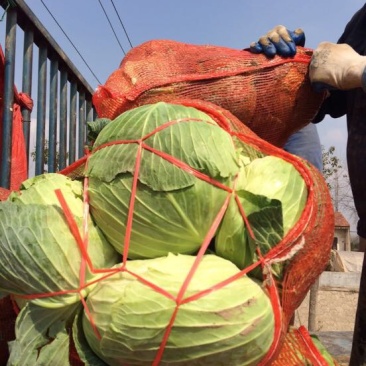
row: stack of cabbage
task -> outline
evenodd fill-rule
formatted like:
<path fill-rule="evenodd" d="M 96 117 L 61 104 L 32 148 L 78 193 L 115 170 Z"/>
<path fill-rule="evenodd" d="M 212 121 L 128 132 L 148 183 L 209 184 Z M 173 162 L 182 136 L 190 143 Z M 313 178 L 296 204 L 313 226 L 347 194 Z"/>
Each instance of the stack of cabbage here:
<path fill-rule="evenodd" d="M 16 325 L 17 339 L 11 343 L 10 365 L 53 364 L 68 365 L 70 326 L 80 358 L 88 365 L 223 365 L 227 366 L 256 365 L 268 350 L 273 339 L 274 323 L 271 302 L 260 282 L 260 275 L 240 275 L 240 270 L 255 261 L 257 245 L 264 254 L 282 238 L 300 217 L 307 198 L 306 187 L 300 175 L 292 165 L 276 157 L 264 156 L 224 131 L 205 113 L 185 106 L 158 103 L 137 108 L 123 114 L 103 128 L 96 139 L 87 167 L 90 214 L 84 210 L 82 183 L 57 174 L 46 174 L 24 182 L 22 190 L 0 204 L 0 290 L 4 295 L 13 294 L 21 308 Z M 255 238 L 249 234 L 238 206 L 238 201 L 243 208 Z M 54 191 L 59 189 L 71 212 L 67 215 Z M 212 244 L 204 255 L 198 254 L 202 244 L 211 240 Z M 72 232 L 66 219 L 72 216 L 78 230 Z M 277 266 L 275 273 L 280 277 L 282 268 Z"/>

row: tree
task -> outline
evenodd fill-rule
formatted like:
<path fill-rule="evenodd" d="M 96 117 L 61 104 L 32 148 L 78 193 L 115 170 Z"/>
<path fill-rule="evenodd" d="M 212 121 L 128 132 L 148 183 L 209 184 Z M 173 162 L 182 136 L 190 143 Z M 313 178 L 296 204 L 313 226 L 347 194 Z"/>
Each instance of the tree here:
<path fill-rule="evenodd" d="M 323 175 L 326 181 L 329 188 L 330 190 L 332 187 L 332 181 L 335 175 L 338 175 L 339 171 L 341 171 L 343 168 L 339 158 L 335 155 L 335 148 L 336 147 L 332 146 L 327 150 L 326 151 L 324 146 L 322 146 L 322 150 L 323 170 Z"/>
<path fill-rule="evenodd" d="M 323 169 L 323 175 L 327 183 L 331 196 L 335 211 L 339 211 L 343 213 L 348 217 L 354 221 L 357 217 L 357 213 L 355 208 L 347 169 L 343 168 L 341 160 L 336 155 L 335 147 L 331 146 L 327 151 L 323 145 L 322 147 Z"/>
<path fill-rule="evenodd" d="M 45 139 L 44 144 L 43 154 L 44 160 L 45 172 L 48 172 L 47 168 L 48 166 L 49 145 L 49 144 L 47 139 Z M 60 154 L 57 150 L 56 153 L 55 160 L 56 158 L 55 165 L 56 171 L 60 170 L 59 169 Z M 36 148 L 35 146 L 34 151 L 33 150 L 30 154 L 33 161 L 37 160 L 36 159 Z M 68 157 L 68 153 L 66 153 L 66 160 Z M 56 149 L 58 144 L 56 141 Z"/>

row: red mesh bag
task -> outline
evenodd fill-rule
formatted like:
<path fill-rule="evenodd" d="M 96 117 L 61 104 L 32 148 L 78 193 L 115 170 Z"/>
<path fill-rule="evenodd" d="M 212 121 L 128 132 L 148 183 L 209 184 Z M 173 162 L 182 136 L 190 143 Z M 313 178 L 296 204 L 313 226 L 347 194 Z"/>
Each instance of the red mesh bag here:
<path fill-rule="evenodd" d="M 327 265 L 333 238 L 334 220 L 333 208 L 327 186 L 319 171 L 307 162 L 276 147 L 261 139 L 232 114 L 227 110 L 207 102 L 196 100 L 181 100 L 174 100 L 174 103 L 196 108 L 206 113 L 218 123 L 225 130 L 245 143 L 252 149 L 259 151 L 265 155 L 277 156 L 291 163 L 299 172 L 307 185 L 308 193 L 307 203 L 299 220 L 283 239 L 273 248 L 259 259 L 261 267 L 285 260 L 288 262 L 284 272 L 283 280 L 277 283 L 272 276 L 267 277 L 264 283 L 271 301 L 275 318 L 275 334 L 271 348 L 262 360 L 259 365 L 269 365 L 276 360 L 278 366 L 284 364 L 283 355 L 290 351 L 296 361 L 296 352 L 305 352 L 302 344 L 298 342 L 295 346 L 293 341 L 288 335 L 289 322 L 295 310 L 304 299 L 310 287 Z M 88 155 L 60 173 L 75 177 L 75 173 L 82 171 L 83 167 L 88 161 Z M 167 338 L 163 340 L 153 364 L 158 365 L 163 356 L 166 342 L 169 336 L 169 328 Z M 313 365 L 324 365 L 321 355 L 313 355 L 318 362 Z M 198 255 L 203 255 L 208 244 L 204 242 Z M 174 327 L 174 318 L 168 328 Z M 247 273 L 251 269 L 245 268 L 242 273 Z M 287 366 L 298 365 L 295 363 L 286 363 Z M 72 216 L 68 220 L 72 228 Z M 135 194 L 133 189 L 131 195 Z"/>
<path fill-rule="evenodd" d="M 3 201 L 7 199 L 11 192 L 10 190 L 0 187 L 0 201 Z"/>
<path fill-rule="evenodd" d="M 194 107 L 210 115 L 223 128 L 231 134 L 238 137 L 247 144 L 267 155 L 277 156 L 293 164 L 303 177 L 308 187 L 308 201 L 300 219 L 285 237 L 271 252 L 270 257 L 274 259 L 284 257 L 293 250 L 298 251 L 288 264 L 282 284 L 281 306 L 285 317 L 285 330 L 294 312 L 300 305 L 309 289 L 316 279 L 325 268 L 328 262 L 333 238 L 334 226 L 334 211 L 329 192 L 325 181 L 319 170 L 304 160 L 270 144 L 259 137 L 232 114 L 228 111 L 212 104 L 198 100 L 177 100 L 173 103 Z M 296 249 L 297 244 L 302 241 L 301 249 Z"/>
<path fill-rule="evenodd" d="M 323 357 L 313 342 L 306 328 L 302 326 L 298 329 L 290 328 L 287 334 L 282 348 L 278 356 L 275 361 L 271 363 L 271 366 L 300 366 L 304 365 L 321 366 L 329 366 L 328 362 Z M 338 366 L 338 363 L 333 358 L 334 365 Z"/>
<path fill-rule="evenodd" d="M 177 98 L 201 99 L 215 104 L 228 110 L 260 137 L 276 146 L 282 146 L 291 134 L 309 123 L 314 117 L 324 98 L 324 94 L 313 92 L 308 77 L 308 65 L 312 54 L 312 50 L 299 47 L 296 56 L 292 58 L 282 58 L 278 56 L 268 60 L 264 55 L 254 54 L 247 50 L 238 50 L 224 47 L 195 45 L 166 40 L 152 40 L 132 49 L 121 62 L 120 67 L 111 74 L 103 86 L 99 86 L 93 96 L 93 103 L 100 118 L 104 117 L 113 119 L 126 110 L 145 104 L 161 101 L 169 102 Z"/>
<path fill-rule="evenodd" d="M 11 157 L 10 186 L 10 190 L 18 190 L 22 182 L 28 177 L 28 172 L 25 140 L 24 138 L 22 122 L 21 108 L 25 108 L 32 111 L 33 106 L 33 102 L 30 97 L 23 93 L 19 93 L 14 85 L 14 94 L 13 117 L 12 134 Z M 0 137 L 2 137 L 2 123 L 3 119 L 4 83 L 5 58 L 1 46 L 0 49 L 0 122 Z M 0 152 L 2 148 L 2 143 L 0 138 Z"/>
<path fill-rule="evenodd" d="M 226 110 L 208 102 L 189 100 L 176 100 L 175 103 L 197 108 L 211 116 L 219 125 L 233 136 L 243 141 L 252 149 L 258 150 L 265 155 L 277 156 L 293 164 L 302 176 L 308 188 L 308 196 L 305 208 L 299 220 L 281 242 L 260 258 L 259 263 L 263 268 L 267 265 L 286 259 L 290 263 L 286 266 L 283 280 L 279 284 L 270 274 L 265 276 L 264 284 L 272 305 L 275 321 L 275 332 L 272 345 L 268 352 L 258 365 L 269 365 L 276 361 L 275 365 L 298 365 L 289 360 L 296 360 L 297 351 L 308 355 L 310 351 L 305 349 L 302 343 L 298 341 L 294 343 L 288 332 L 288 324 L 295 310 L 303 300 L 308 290 L 327 264 L 333 237 L 334 220 L 333 209 L 326 184 L 318 170 L 299 158 L 273 146 L 260 138 L 244 125 L 233 115 Z M 76 245 L 84 249 L 88 242 L 80 235 L 73 217 L 62 197 L 62 192 L 56 192 L 64 211 L 65 217 L 74 236 Z M 174 326 L 174 318 L 172 317 L 159 350 L 152 365 L 159 365 L 164 355 L 164 350 L 169 337 L 169 332 Z M 61 172 L 70 176 L 82 170 L 90 155 L 87 156 Z M 70 356 L 71 365 L 81 365 L 71 341 Z M 208 245 L 210 238 L 208 234 L 197 256 L 203 256 Z M 84 180 L 84 206 L 88 209 L 87 186 L 88 180 Z M 313 355 L 314 365 L 323 365 L 321 355 Z M 250 268 L 242 269 L 241 274 L 249 273 Z M 191 271 L 187 276 L 187 284 L 190 276 L 195 274 Z M 128 270 L 128 265 L 118 270 Z M 164 291 L 158 287 L 155 291 Z M 89 262 L 85 256 L 84 262 Z M 237 277 L 228 280 L 235 281 Z M 84 258 L 85 252 L 81 249 Z M 131 196 L 135 194 L 132 189 Z"/>

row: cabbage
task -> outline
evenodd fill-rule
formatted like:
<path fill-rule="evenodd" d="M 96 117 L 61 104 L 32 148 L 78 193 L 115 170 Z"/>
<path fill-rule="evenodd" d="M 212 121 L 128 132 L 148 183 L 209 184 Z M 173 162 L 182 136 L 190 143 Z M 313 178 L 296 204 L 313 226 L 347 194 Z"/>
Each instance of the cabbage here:
<path fill-rule="evenodd" d="M 191 254 L 197 251 L 228 195 L 227 191 L 197 177 L 190 172 L 191 168 L 231 188 L 233 179 L 239 169 L 238 156 L 230 135 L 216 124 L 208 115 L 193 108 L 160 102 L 153 105 L 147 105 L 125 112 L 103 128 L 95 141 L 93 153 L 88 162 L 89 191 L 91 212 L 95 222 L 118 252 L 122 253 L 125 245 L 127 223 L 134 175 L 139 148 L 139 141 L 143 140 L 146 147 L 142 149 L 138 178 L 128 255 L 129 259 L 152 258 L 166 255 L 170 252 L 176 253 Z M 151 148 L 173 157 L 190 168 L 185 170 L 155 153 L 150 151 Z"/>
<path fill-rule="evenodd" d="M 267 156 L 260 159 L 256 159 L 246 166 L 246 183 L 245 190 L 254 194 L 265 196 L 271 199 L 275 199 L 280 201 L 282 206 L 283 226 L 284 236 L 294 226 L 300 217 L 307 201 L 307 188 L 303 178 L 292 164 L 276 156 Z"/>
<path fill-rule="evenodd" d="M 25 180 L 22 184 L 19 192 L 14 192 L 9 196 L 8 200 L 14 202 L 20 202 L 26 204 L 34 203 L 33 204 L 55 205 L 61 208 L 59 201 L 55 193 L 55 190 L 62 189 L 62 194 L 66 201 L 72 212 L 76 211 L 76 213 L 80 212 L 80 208 L 82 203 L 83 193 L 83 187 L 81 181 L 73 180 L 61 174 L 55 173 L 45 173 Z"/>
<path fill-rule="evenodd" d="M 263 254 L 267 253 L 274 246 L 279 243 L 300 218 L 307 201 L 307 187 L 302 177 L 293 165 L 278 157 L 272 156 L 267 156 L 262 158 L 255 159 L 240 169 L 239 182 L 237 194 L 254 235 L 255 240 L 250 236 L 236 201 L 232 199 L 219 228 L 215 241 L 215 249 L 217 254 L 232 261 L 240 268 L 244 268 L 257 260 L 256 249 L 258 244 Z M 280 269 L 277 265 L 275 272 L 276 276 L 281 276 Z"/>
<path fill-rule="evenodd" d="M 203 296 L 180 305 L 164 351 L 160 365 L 164 366 L 225 365 L 236 366 L 257 365 L 269 349 L 274 336 L 274 318 L 270 301 L 260 284 L 244 275 L 222 287 L 213 289 Z M 89 294 L 82 321 L 85 336 L 90 346 L 97 355 L 110 365 L 151 365 L 161 344 L 165 332 L 176 306 L 176 301 L 139 281 L 134 275 L 126 272 L 120 272 L 101 281 Z M 176 298 L 186 277 L 196 258 L 194 256 L 170 254 L 162 258 L 127 261 L 128 270 L 162 289 Z M 237 267 L 230 262 L 214 255 L 205 255 L 187 288 L 183 300 L 205 290 L 238 273 Z"/>
<path fill-rule="evenodd" d="M 7 366 L 24 365 L 47 365 L 70 366 L 69 358 L 70 328 L 69 324 L 73 322 L 75 314 L 79 313 L 82 306 L 80 302 L 59 308 L 55 309 L 51 309 L 37 306 L 29 301 L 22 309 L 17 316 L 15 328 L 16 339 L 8 343 L 10 352 Z"/>
<path fill-rule="evenodd" d="M 56 296 L 55 292 L 64 291 L 74 291 L 83 285 L 83 274 L 81 270 L 81 264 L 82 256 L 79 248 L 67 225 L 64 214 L 59 204 L 54 189 L 61 189 L 82 235 L 83 213 L 82 184 L 59 174 L 49 173 L 24 181 L 20 194 L 12 194 L 8 201 L 0 202 L 0 291 L 17 295 L 43 295 L 32 301 L 38 305 L 46 307 L 60 307 L 80 300 L 80 295 L 85 296 L 89 290 L 88 286 L 80 293 L 76 292 L 65 293 Z M 88 224 L 89 236 L 89 244 L 87 251 L 94 268 L 109 268 L 120 261 L 120 256 L 106 240 L 100 231 L 94 224 L 89 216 Z M 85 281 L 90 281 L 98 277 L 91 272 L 88 267 L 85 271 Z"/>

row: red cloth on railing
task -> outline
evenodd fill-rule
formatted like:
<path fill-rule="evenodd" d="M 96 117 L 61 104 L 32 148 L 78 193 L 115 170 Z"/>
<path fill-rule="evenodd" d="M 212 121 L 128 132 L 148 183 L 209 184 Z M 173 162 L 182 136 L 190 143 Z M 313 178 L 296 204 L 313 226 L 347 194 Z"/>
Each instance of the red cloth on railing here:
<path fill-rule="evenodd" d="M 11 159 L 10 180 L 10 190 L 18 190 L 21 184 L 28 177 L 26 146 L 23 132 L 21 108 L 25 108 L 32 111 L 33 105 L 33 101 L 27 94 L 18 92 L 14 85 L 13 123 L 12 128 Z M 4 54 L 0 45 L 0 151 L 2 151 L 3 122 L 4 100 L 4 82 L 5 60 Z"/>

